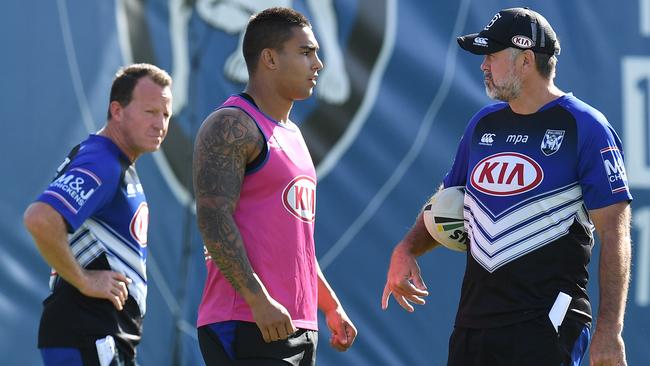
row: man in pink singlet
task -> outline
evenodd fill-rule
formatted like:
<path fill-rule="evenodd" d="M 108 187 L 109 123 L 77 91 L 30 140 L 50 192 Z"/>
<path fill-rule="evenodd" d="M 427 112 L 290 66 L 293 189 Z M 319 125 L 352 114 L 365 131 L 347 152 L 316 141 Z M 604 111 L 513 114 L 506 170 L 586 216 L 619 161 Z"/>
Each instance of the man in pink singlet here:
<path fill-rule="evenodd" d="M 357 332 L 321 271 L 316 260 L 313 235 L 315 218 L 316 178 L 314 166 L 299 129 L 289 118 L 293 102 L 310 97 L 323 64 L 317 54 L 319 47 L 309 22 L 302 14 L 287 8 L 269 8 L 255 15 L 249 21 L 243 43 L 243 51 L 249 75 L 249 82 L 244 92 L 230 97 L 204 121 L 197 135 L 193 163 L 193 173 L 198 222 L 206 253 L 207 277 L 197 321 L 199 342 L 206 365 L 314 365 L 317 340 L 317 309 L 324 312 L 331 334 L 330 345 L 341 352 L 352 346 Z"/>

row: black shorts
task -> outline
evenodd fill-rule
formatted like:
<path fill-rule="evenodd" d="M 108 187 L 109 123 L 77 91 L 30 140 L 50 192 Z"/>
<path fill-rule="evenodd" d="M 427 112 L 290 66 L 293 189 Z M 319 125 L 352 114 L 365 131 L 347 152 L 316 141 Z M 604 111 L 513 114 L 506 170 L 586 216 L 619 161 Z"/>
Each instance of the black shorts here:
<path fill-rule="evenodd" d="M 449 356 L 447 366 L 518 366 L 522 365 L 533 366 L 578 366 L 585 353 L 591 337 L 590 324 L 585 324 L 573 319 L 565 318 L 557 333 L 547 316 L 542 316 L 531 320 L 498 328 L 474 329 L 456 327 L 451 335 L 449 345 Z"/>
<path fill-rule="evenodd" d="M 199 327 L 197 331 L 199 344 L 206 366 L 284 366 L 288 365 L 299 366 L 314 366 L 317 343 L 317 331 L 301 329 L 287 339 L 268 343 L 264 342 L 261 332 L 255 323 L 240 321 L 229 321 Z"/>

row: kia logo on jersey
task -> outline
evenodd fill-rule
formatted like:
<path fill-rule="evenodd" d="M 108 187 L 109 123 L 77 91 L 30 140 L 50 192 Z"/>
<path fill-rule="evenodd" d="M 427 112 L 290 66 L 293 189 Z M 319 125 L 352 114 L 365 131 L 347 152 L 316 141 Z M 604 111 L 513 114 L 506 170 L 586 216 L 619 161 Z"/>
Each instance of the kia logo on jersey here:
<path fill-rule="evenodd" d="M 471 176 L 471 184 L 474 188 L 483 193 L 496 196 L 509 196 L 523 193 L 531 190 L 538 186 L 543 180 L 543 172 L 539 164 L 531 158 L 525 155 L 514 152 L 503 152 L 486 157 L 477 164 L 472 171 Z"/>
<path fill-rule="evenodd" d="M 141 247 L 145 247 L 147 244 L 147 238 L 149 218 L 149 211 L 148 206 L 146 202 L 142 202 L 139 206 L 130 223 L 130 232 L 133 238 Z"/>
<path fill-rule="evenodd" d="M 283 204 L 290 214 L 305 222 L 313 222 L 315 218 L 315 205 L 316 183 L 312 177 L 301 175 L 293 179 L 285 188 L 282 194 Z"/>

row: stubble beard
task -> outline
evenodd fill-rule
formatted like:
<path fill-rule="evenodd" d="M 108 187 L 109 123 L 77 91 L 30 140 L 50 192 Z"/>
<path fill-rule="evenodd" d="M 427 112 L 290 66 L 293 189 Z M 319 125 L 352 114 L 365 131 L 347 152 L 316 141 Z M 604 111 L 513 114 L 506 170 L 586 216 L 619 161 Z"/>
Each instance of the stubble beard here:
<path fill-rule="evenodd" d="M 522 87 L 522 83 L 519 77 L 514 73 L 514 69 L 511 68 L 506 77 L 500 85 L 497 85 L 492 78 L 491 72 L 485 75 L 485 90 L 487 95 L 492 99 L 508 102 L 519 97 Z"/>

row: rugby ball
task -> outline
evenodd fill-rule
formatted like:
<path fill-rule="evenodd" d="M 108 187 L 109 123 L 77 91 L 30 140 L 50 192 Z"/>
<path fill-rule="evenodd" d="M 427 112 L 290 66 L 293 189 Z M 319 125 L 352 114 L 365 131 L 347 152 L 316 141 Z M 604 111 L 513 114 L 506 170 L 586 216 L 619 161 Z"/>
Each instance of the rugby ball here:
<path fill-rule="evenodd" d="M 463 206 L 464 204 L 464 186 L 455 186 L 443 189 L 439 191 L 428 201 L 423 210 L 423 220 L 428 231 L 435 241 L 449 249 L 457 251 L 467 251 L 467 247 L 469 240 L 464 224 Z"/>

